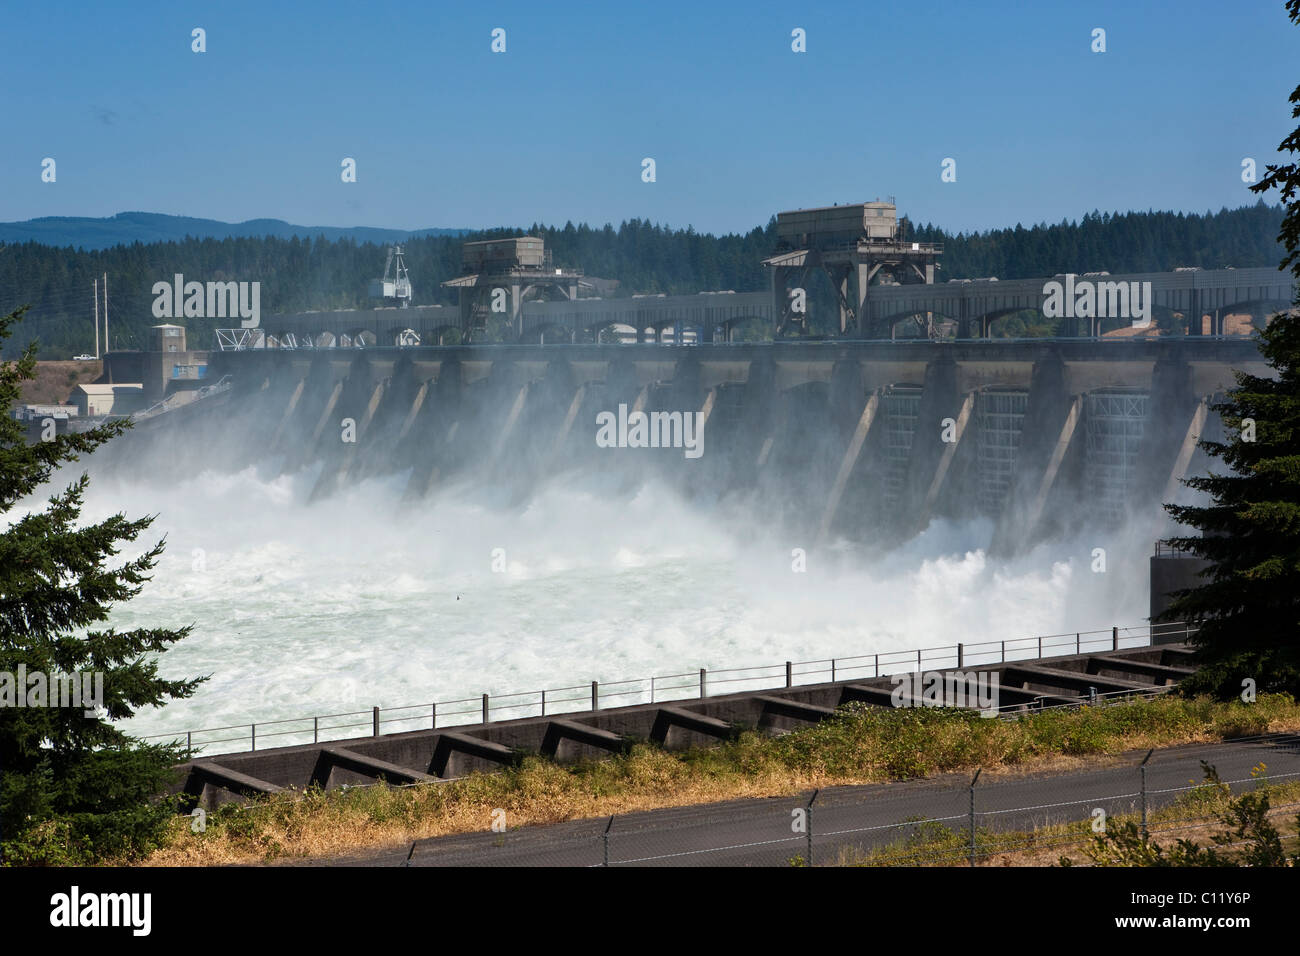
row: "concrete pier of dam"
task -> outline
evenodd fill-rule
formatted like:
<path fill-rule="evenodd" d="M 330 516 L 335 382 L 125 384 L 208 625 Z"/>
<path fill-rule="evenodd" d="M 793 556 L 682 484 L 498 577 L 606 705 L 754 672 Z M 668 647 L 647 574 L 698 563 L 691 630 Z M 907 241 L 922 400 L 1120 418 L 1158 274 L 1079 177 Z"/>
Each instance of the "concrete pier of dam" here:
<path fill-rule="evenodd" d="M 140 424 L 113 454 L 160 470 L 258 466 L 284 473 L 319 467 L 311 497 L 324 500 L 342 487 L 376 475 L 403 475 L 405 500 L 418 501 L 441 483 L 470 476 L 501 490 L 504 503 L 525 501 L 540 484 L 567 473 L 608 471 L 636 481 L 667 481 L 688 497 L 752 496 L 752 507 L 812 541 L 834 537 L 903 541 L 938 518 L 991 518 L 993 548 L 1008 552 L 1078 527 L 1117 528 L 1134 516 L 1160 518 L 1162 504 L 1183 492 L 1178 480 L 1206 466 L 1196 441 L 1222 427 L 1210 407 L 1215 397 L 1235 384 L 1234 373 L 1271 374 L 1251 339 L 1171 336 L 1152 340 L 1029 340 L 658 345 L 471 346 L 310 350 L 264 349 L 211 353 L 208 376 L 228 376 L 233 385 L 225 394 Z M 691 460 L 678 448 L 598 448 L 596 416 L 620 407 L 651 414 L 671 439 L 672 414 L 698 413 L 703 427 L 703 456 Z"/>
<path fill-rule="evenodd" d="M 183 777 L 177 788 L 205 809 L 289 790 L 365 785 L 382 780 L 395 785 L 432 782 L 514 766 L 525 756 L 534 753 L 563 764 L 622 753 L 640 740 L 674 751 L 732 739 L 746 728 L 774 734 L 813 724 L 834 715 L 836 707 L 855 702 L 873 706 L 920 706 L 933 706 L 907 692 L 915 684 L 880 674 L 791 687 L 788 669 L 786 687 L 602 709 L 580 711 L 380 735 L 378 713 L 371 736 L 199 758 L 182 765 Z M 1118 636 L 1104 650 L 1059 656 L 932 668 L 924 673 L 968 688 L 973 675 L 985 681 L 1000 713 L 1008 714 L 1162 691 L 1193 672 L 1190 650 L 1182 643 L 1120 649 Z"/>

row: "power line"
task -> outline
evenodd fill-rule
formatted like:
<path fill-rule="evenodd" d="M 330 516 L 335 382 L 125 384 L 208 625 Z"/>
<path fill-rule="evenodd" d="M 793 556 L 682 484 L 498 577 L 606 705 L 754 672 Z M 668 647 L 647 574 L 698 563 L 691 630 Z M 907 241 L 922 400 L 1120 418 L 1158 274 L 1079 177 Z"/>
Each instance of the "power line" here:
<path fill-rule="evenodd" d="M 42 295 L 39 299 L 31 295 L 13 295 L 0 301 L 0 309 L 10 311 L 22 305 L 30 305 L 33 310 L 40 308 L 55 308 L 71 311 L 78 311 L 77 305 L 84 307 L 85 290 L 79 290 L 74 293 L 69 291 L 60 291 L 52 295 L 48 294 Z"/>

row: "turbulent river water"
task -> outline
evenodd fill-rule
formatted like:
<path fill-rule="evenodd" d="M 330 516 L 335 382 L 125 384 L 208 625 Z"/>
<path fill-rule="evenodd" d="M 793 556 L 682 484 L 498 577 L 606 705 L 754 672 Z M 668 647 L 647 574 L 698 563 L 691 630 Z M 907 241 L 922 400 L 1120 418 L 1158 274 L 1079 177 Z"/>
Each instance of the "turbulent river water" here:
<path fill-rule="evenodd" d="M 133 734 L 147 734 L 506 693 L 711 669 L 845 656 L 1140 624 L 1146 613 L 1148 537 L 1125 542 L 1054 542 L 1005 562 L 992 561 L 981 548 L 991 535 L 988 523 L 936 524 L 906 546 L 886 553 L 788 539 L 756 513 L 684 502 L 666 485 L 647 484 L 627 496 L 598 484 L 550 483 L 519 508 L 503 510 L 480 485 L 446 486 L 418 505 L 401 503 L 402 477 L 364 481 L 326 500 L 307 504 L 313 472 L 268 479 L 251 470 L 232 474 L 200 472 L 177 483 L 95 476 L 84 516 L 157 514 L 151 540 L 166 535 L 167 551 L 141 596 L 113 610 L 115 627 L 195 625 L 193 634 L 162 656 L 160 671 L 168 677 L 211 675 L 193 698 L 141 713 L 124 725 Z M 1095 571 L 1097 544 L 1107 544 L 1106 571 Z M 796 547 L 806 550 L 806 572 L 794 571 Z"/>

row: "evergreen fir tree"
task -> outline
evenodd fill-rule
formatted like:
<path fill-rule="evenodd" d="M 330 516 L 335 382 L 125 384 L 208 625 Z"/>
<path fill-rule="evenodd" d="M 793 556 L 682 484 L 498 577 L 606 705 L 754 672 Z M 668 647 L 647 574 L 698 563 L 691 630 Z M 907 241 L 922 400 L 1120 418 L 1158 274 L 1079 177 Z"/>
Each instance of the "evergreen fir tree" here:
<path fill-rule="evenodd" d="M 1174 544 L 1208 560 L 1204 584 L 1179 592 L 1162 619 L 1194 621 L 1201 627 L 1193 639 L 1203 668 L 1184 684 L 1190 691 L 1211 691 L 1224 698 L 1241 694 L 1243 680 L 1254 680 L 1259 691 L 1278 690 L 1300 695 L 1300 310 L 1280 316 L 1259 333 L 1262 353 L 1277 375 L 1276 379 L 1237 373 L 1238 386 L 1214 409 L 1222 416 L 1228 436 L 1225 442 L 1201 441 L 1202 449 L 1231 468 L 1231 473 L 1188 479 L 1183 483 L 1210 496 L 1209 505 L 1165 507 L 1181 523 L 1200 530 L 1201 536 L 1175 538 Z M 1285 211 L 1279 238 L 1287 251 L 1281 265 L 1300 277 L 1300 164 L 1268 165 L 1267 175 L 1251 188 L 1260 192 L 1279 187 Z M 1278 146 L 1281 153 L 1300 154 L 1299 127 Z M 1287 9 L 1292 21 L 1300 26 L 1300 0 L 1288 0 Z M 1300 119 L 1300 85 L 1290 96 L 1293 118 Z"/>
<path fill-rule="evenodd" d="M 76 460 L 126 429 L 122 421 L 29 444 L 25 427 L 8 412 L 19 399 L 21 382 L 34 377 L 36 348 L 29 345 L 18 360 L 0 364 L 0 561 L 0 849 L 6 863 L 88 863 L 108 856 L 145 853 L 161 834 L 175 805 L 159 798 L 172 779 L 172 767 L 186 756 L 180 747 L 145 745 L 117 729 L 111 721 L 126 719 L 142 708 L 190 696 L 202 680 L 168 680 L 158 677 L 156 656 L 189 633 L 190 628 L 99 629 L 113 605 L 139 594 L 164 547 L 160 541 L 135 559 L 113 565 L 121 545 L 135 541 L 151 524 L 153 517 L 131 520 L 119 513 L 93 525 L 79 522 L 88 477 L 84 474 L 48 499 L 45 509 L 18 507 L 45 484 L 61 464 Z M 80 706 L 54 706 L 53 675 L 102 673 L 102 711 Z M 23 687 L 27 706 L 20 706 L 16 679 L 21 665 L 27 676 L 45 674 L 44 707 Z M 9 337 L 25 308 L 0 318 L 0 345 Z"/>

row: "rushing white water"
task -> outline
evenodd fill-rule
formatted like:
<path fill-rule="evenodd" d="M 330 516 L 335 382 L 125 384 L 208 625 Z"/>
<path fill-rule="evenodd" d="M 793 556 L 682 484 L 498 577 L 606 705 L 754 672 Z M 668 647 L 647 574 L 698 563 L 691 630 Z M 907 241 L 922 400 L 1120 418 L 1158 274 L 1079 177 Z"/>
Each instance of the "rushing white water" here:
<path fill-rule="evenodd" d="M 554 482 L 517 511 L 502 511 L 472 486 L 446 487 L 418 506 L 400 503 L 403 478 L 366 481 L 325 500 L 305 505 L 314 473 L 264 480 L 251 470 L 236 474 L 199 473 L 177 485 L 94 477 L 84 518 L 157 513 L 150 540 L 166 534 L 167 551 L 142 595 L 112 613 L 115 627 L 196 625 L 193 634 L 163 655 L 160 670 L 167 677 L 212 675 L 192 699 L 138 714 L 126 727 L 138 735 L 454 699 L 691 671 L 1020 638 L 1142 622 L 1146 609 L 1146 538 L 1129 546 L 1099 540 L 1047 545 L 1005 564 L 995 563 L 976 547 L 991 535 L 986 522 L 957 527 L 938 524 L 903 548 L 871 559 L 842 547 L 821 549 L 768 532 L 760 516 L 703 512 L 662 485 L 648 484 L 627 501 L 607 489 Z M 1094 573 L 1092 548 L 1107 546 L 1107 572 Z M 807 572 L 793 572 L 792 549 L 807 549 Z M 504 570 L 493 572 L 494 548 L 503 551 Z"/>

